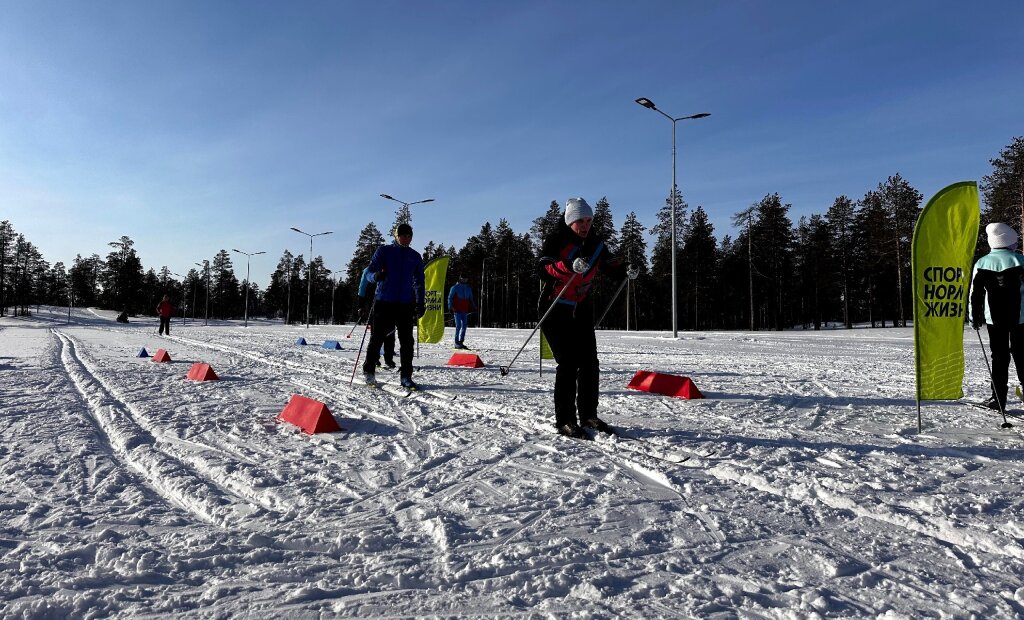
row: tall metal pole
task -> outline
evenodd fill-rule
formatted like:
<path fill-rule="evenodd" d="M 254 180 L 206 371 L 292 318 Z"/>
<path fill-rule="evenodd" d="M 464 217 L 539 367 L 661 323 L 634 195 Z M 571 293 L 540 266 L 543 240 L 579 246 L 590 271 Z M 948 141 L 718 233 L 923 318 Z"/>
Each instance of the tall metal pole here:
<path fill-rule="evenodd" d="M 672 186 L 670 190 L 671 211 L 671 292 L 672 330 L 674 339 L 678 337 L 677 320 L 677 266 L 676 257 L 677 251 L 676 242 L 676 210 L 677 206 L 676 193 L 676 123 L 680 120 L 698 119 L 708 117 L 710 113 L 701 113 L 680 117 L 673 117 L 658 109 L 651 100 L 641 97 L 634 101 L 644 107 L 655 111 L 672 121 Z"/>
<path fill-rule="evenodd" d="M 306 324 L 307 330 L 310 325 L 311 303 L 312 268 L 313 259 L 312 255 L 313 251 L 313 237 L 324 235 L 332 234 L 332 231 L 328 231 L 314 234 L 307 233 L 295 227 L 291 227 L 291 230 L 306 235 L 310 238 L 310 253 L 309 260 L 307 264 L 307 279 L 308 283 L 307 292 L 307 311 L 306 316 L 307 320 Z"/>
<path fill-rule="evenodd" d="M 247 256 L 247 274 L 245 284 L 246 293 L 245 298 L 245 313 L 244 326 L 247 327 L 248 307 L 248 303 L 250 283 L 250 258 L 253 256 L 266 253 L 262 251 L 251 253 L 244 252 L 236 249 L 231 249 L 233 251 Z"/>
<path fill-rule="evenodd" d="M 206 277 L 206 301 L 204 325 L 208 325 L 209 309 L 209 290 L 210 280 L 209 265 L 208 261 L 204 261 L 204 263 L 194 263 L 198 266 L 202 267 L 204 270 L 204 274 Z"/>
<path fill-rule="evenodd" d="M 335 320 L 334 321 L 335 312 L 335 301 L 336 281 L 336 277 L 332 271 L 332 276 L 331 280 L 332 284 L 331 307 L 330 324 L 334 326 Z"/>
<path fill-rule="evenodd" d="M 182 325 L 186 325 L 186 315 L 185 310 L 183 305 L 182 307 L 182 315 L 183 321 Z M 171 272 L 176 276 L 180 277 L 184 280 L 186 277 L 176 273 L 177 272 Z M 184 304 L 185 298 L 185 290 L 183 285 L 182 292 L 183 296 L 182 300 Z"/>
<path fill-rule="evenodd" d="M 678 338 L 677 321 L 678 317 L 677 308 L 677 265 L 676 212 L 677 203 L 676 198 L 676 125 L 677 119 L 672 119 L 672 186 L 670 191 L 671 199 L 671 288 L 672 327 L 673 338 Z"/>
<path fill-rule="evenodd" d="M 479 317 L 480 327 L 484 327 L 484 310 L 486 298 L 486 266 L 487 258 L 484 256 L 482 263 L 481 286 L 479 310 Z"/>
<path fill-rule="evenodd" d="M 288 281 L 287 294 L 288 296 L 286 308 L 286 325 L 290 325 L 290 317 L 291 295 L 291 285 L 293 273 L 293 260 L 289 258 L 288 265 Z"/>

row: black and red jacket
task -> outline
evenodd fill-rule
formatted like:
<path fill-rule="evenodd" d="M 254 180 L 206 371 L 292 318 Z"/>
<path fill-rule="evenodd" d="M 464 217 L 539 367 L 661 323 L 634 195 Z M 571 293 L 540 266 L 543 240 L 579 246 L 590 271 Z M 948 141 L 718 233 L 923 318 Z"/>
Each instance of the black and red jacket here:
<path fill-rule="evenodd" d="M 589 263 L 590 267 L 586 273 L 576 275 L 557 303 L 573 306 L 586 302 L 595 276 L 599 272 L 614 277 L 625 277 L 625 266 L 615 257 L 602 238 L 594 234 L 590 234 L 585 238 L 581 238 L 567 226 L 562 223 L 557 231 L 546 239 L 543 244 L 537 270 L 538 276 L 545 285 L 541 295 L 541 302 L 550 304 L 566 286 L 575 273 L 572 264 L 576 258 L 582 258 Z"/>

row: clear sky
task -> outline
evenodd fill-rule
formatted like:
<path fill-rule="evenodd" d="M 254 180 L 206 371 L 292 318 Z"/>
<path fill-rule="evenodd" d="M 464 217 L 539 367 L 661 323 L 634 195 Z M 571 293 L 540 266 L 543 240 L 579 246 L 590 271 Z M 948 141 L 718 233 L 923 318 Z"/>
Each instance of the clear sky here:
<path fill-rule="evenodd" d="M 0 0 L 0 212 L 53 263 L 111 251 L 107 243 L 129 235 L 146 267 L 182 273 L 221 249 L 268 252 L 252 260 L 252 279 L 263 289 L 284 249 L 308 255 L 309 239 L 289 229 L 335 233 L 315 240 L 314 251 L 334 270 L 346 266 L 359 231 L 371 220 L 386 232 L 398 205 L 378 197 L 383 192 L 409 202 L 432 197 L 436 202 L 413 207 L 414 248 L 432 241 L 460 247 L 484 225 L 505 218 L 522 234 L 553 200 L 608 197 L 617 228 L 631 210 L 650 227 L 671 186 L 671 122 L 633 101 L 646 96 L 673 117 L 708 111 L 712 117 L 677 123 L 678 184 L 688 205 L 708 210 L 719 237 L 732 233 L 731 216 L 774 191 L 793 206 L 791 217 L 825 212 L 839 194 L 855 199 L 898 172 L 927 197 L 951 182 L 982 179 L 1000 150 L 1024 129 L 1024 2 L 872 1 L 576 1 L 500 2 L 487 0 L 326 2 Z M 246 259 L 232 253 L 240 280 Z"/>

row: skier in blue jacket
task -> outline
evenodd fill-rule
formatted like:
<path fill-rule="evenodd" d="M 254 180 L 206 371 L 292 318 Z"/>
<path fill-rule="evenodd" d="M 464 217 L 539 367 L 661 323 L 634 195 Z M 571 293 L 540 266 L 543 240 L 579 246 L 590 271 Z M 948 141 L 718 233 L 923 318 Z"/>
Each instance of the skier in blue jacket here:
<path fill-rule="evenodd" d="M 357 294 L 359 298 L 359 316 L 365 316 L 368 324 L 372 319 L 371 313 L 374 306 L 372 300 L 375 294 L 376 288 L 376 284 L 370 280 L 368 268 L 364 268 L 362 272 Z M 392 369 L 396 367 L 394 360 L 395 352 L 395 335 L 393 330 L 385 336 L 383 343 L 383 353 L 384 361 L 388 368 Z M 376 364 L 379 368 L 380 363 Z"/>
<path fill-rule="evenodd" d="M 371 335 L 363 370 L 367 384 L 376 384 L 375 371 L 384 337 L 392 330 L 396 331 L 400 347 L 400 366 L 401 386 L 415 390 L 416 385 L 412 380 L 414 347 L 412 332 L 414 323 L 425 313 L 424 266 L 421 255 L 410 247 L 413 235 L 412 227 L 406 222 L 396 227 L 394 243 L 378 247 L 367 268 L 369 280 L 376 283 L 374 314 Z"/>
<path fill-rule="evenodd" d="M 1024 306 L 1024 257 L 1016 252 L 1019 235 L 1005 223 L 991 223 L 986 227 L 987 239 L 991 251 L 976 262 L 973 268 L 969 308 L 972 327 L 977 331 L 984 324 L 988 331 L 992 360 L 992 371 L 993 394 L 985 403 L 989 408 L 1004 411 L 1007 397 L 1009 363 L 1012 356 L 1019 381 L 1024 384 Z"/>
<path fill-rule="evenodd" d="M 465 275 L 460 275 L 457 283 L 451 287 L 447 301 L 448 308 L 453 312 L 455 323 L 455 349 L 467 349 L 464 343 L 465 335 L 468 323 L 468 315 L 471 309 L 476 310 L 477 306 Z"/>

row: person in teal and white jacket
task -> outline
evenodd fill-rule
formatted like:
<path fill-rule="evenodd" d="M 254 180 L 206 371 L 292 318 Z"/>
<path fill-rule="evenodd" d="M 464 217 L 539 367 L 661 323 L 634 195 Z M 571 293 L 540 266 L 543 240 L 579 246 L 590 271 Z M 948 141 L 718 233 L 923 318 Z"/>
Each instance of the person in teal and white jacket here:
<path fill-rule="evenodd" d="M 987 241 L 991 251 L 976 262 L 973 269 L 969 302 L 969 313 L 972 327 L 977 331 L 985 324 L 989 335 L 989 344 L 991 349 L 993 394 L 984 404 L 990 408 L 1005 411 L 1008 388 L 1009 363 L 1012 356 L 1019 381 L 1024 384 L 1024 306 L 1024 257 L 1016 252 L 1019 237 L 1016 231 L 1004 223 L 992 223 L 986 226 Z"/>

